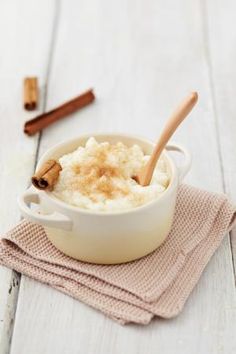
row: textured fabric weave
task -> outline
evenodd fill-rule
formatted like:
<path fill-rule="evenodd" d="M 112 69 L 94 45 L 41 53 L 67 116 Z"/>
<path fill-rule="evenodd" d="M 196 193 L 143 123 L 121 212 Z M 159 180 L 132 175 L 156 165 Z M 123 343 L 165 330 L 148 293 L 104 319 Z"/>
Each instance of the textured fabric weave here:
<path fill-rule="evenodd" d="M 225 234 L 234 226 L 236 209 L 228 201 L 226 196 L 209 193 L 183 184 L 179 189 L 174 220 L 171 232 L 164 244 L 155 251 L 142 259 L 121 265 L 96 265 L 77 261 L 63 254 L 52 245 L 41 226 L 24 221 L 6 234 L 0 241 L 0 263 L 49 285 L 63 292 L 96 308 L 121 323 L 133 322 L 147 325 L 155 315 L 167 318 L 175 317 L 181 310 L 211 257 L 220 244 Z"/>

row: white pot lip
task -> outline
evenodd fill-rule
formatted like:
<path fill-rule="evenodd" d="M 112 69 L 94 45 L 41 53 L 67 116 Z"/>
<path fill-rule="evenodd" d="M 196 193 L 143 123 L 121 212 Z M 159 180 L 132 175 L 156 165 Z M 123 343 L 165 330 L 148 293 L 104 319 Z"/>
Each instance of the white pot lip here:
<path fill-rule="evenodd" d="M 151 201 L 140 206 L 126 210 L 116 211 L 96 211 L 84 209 L 76 206 L 71 205 L 59 199 L 50 192 L 51 191 L 41 190 L 40 192 L 41 196 L 42 194 L 60 209 L 65 209 L 69 211 L 76 212 L 89 216 L 99 216 L 103 217 L 110 216 L 122 215 L 135 213 L 147 210 L 149 208 L 156 206 L 162 202 L 175 188 L 178 183 L 178 179 L 177 168 L 173 160 L 164 149 L 163 153 L 168 162 L 170 166 L 171 174 L 171 179 L 169 184 L 167 188 L 158 198 Z M 37 164 L 37 168 L 45 160 L 50 159 L 50 155 L 57 150 L 63 146 L 77 141 L 79 139 L 87 139 L 91 137 L 98 138 L 108 137 L 124 138 L 138 140 L 146 144 L 154 146 L 154 142 L 141 136 L 122 133 L 93 133 L 80 135 L 76 137 L 69 139 L 63 141 L 53 146 L 44 153 L 39 160 Z"/>

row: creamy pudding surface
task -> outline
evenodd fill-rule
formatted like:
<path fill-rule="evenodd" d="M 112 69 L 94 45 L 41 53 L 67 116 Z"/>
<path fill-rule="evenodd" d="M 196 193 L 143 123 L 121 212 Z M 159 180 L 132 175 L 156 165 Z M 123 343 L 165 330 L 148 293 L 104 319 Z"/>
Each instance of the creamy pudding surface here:
<path fill-rule="evenodd" d="M 170 179 L 164 159 L 161 157 L 154 172 L 152 180 L 150 185 L 144 187 L 138 184 L 132 177 L 136 175 L 145 164 L 150 156 L 144 154 L 141 148 L 137 144 L 129 147 L 120 142 L 113 145 L 107 142 L 98 143 L 92 136 L 86 143 L 85 147 L 80 146 L 74 151 L 61 157 L 59 161 L 62 168 L 57 182 L 52 193 L 61 200 L 73 206 L 76 206 L 88 210 L 109 212 L 112 211 L 122 211 L 131 209 L 140 206 L 158 198 L 164 192 L 168 186 Z"/>

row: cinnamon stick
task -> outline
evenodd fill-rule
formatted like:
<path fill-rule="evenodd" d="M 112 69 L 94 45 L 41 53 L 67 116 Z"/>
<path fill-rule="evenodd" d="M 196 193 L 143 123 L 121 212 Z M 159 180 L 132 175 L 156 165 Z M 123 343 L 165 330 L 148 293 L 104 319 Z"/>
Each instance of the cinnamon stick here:
<path fill-rule="evenodd" d="M 89 90 L 84 93 L 73 99 L 50 111 L 42 114 L 33 119 L 26 122 L 24 126 L 24 132 L 29 135 L 33 135 L 39 131 L 45 128 L 49 125 L 82 108 L 86 106 L 94 101 L 95 97 L 93 90 Z"/>
<path fill-rule="evenodd" d="M 36 109 L 38 104 L 38 82 L 37 77 L 28 77 L 24 79 L 24 107 L 25 109 L 30 111 Z"/>
<path fill-rule="evenodd" d="M 37 188 L 41 190 L 52 190 L 59 176 L 59 172 L 62 170 L 61 166 L 57 161 L 53 160 L 48 160 L 48 161 L 44 163 L 42 167 L 38 170 L 32 178 L 32 184 Z"/>

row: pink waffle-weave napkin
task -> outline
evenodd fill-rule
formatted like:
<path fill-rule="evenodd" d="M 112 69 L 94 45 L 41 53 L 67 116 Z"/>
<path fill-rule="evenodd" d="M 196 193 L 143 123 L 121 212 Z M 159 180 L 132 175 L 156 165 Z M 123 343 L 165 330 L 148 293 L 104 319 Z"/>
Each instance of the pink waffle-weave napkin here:
<path fill-rule="evenodd" d="M 143 324 L 149 323 L 154 316 L 160 316 L 166 318 L 174 317 L 180 313 L 186 301 L 211 257 L 220 244 L 224 236 L 233 226 L 236 214 L 236 208 L 230 203 L 225 195 L 212 194 L 183 184 L 179 189 L 174 221 L 171 232 L 164 244 L 155 251 L 142 259 L 125 264 L 115 265 L 96 265 L 77 261 L 63 254 L 52 245 L 41 226 L 24 221 L 8 232 L 0 241 L 0 263 L 38 280 L 96 308 L 121 323 L 133 322 Z"/>

